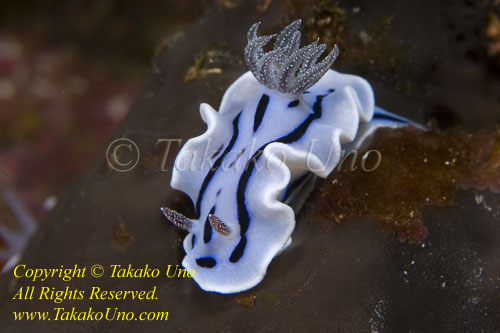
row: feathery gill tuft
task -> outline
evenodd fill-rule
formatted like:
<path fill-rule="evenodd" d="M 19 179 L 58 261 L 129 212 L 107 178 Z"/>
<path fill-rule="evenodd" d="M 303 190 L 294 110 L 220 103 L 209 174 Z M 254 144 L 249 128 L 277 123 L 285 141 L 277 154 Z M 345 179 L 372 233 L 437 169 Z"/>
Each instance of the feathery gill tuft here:
<path fill-rule="evenodd" d="M 248 41 L 245 51 L 245 60 L 250 70 L 259 82 L 269 88 L 277 90 L 283 93 L 299 94 L 315 84 L 329 69 L 338 55 L 339 50 L 336 44 L 332 50 L 321 62 L 317 63 L 318 57 L 327 49 L 325 44 L 318 44 L 319 38 L 310 44 L 300 48 L 300 40 L 301 34 L 298 30 L 302 21 L 299 19 L 294 21 L 283 29 L 277 37 L 272 50 L 268 52 L 264 52 L 261 48 L 277 35 L 261 36 L 257 36 L 257 32 L 260 22 L 253 24 L 250 28 L 247 35 Z"/>

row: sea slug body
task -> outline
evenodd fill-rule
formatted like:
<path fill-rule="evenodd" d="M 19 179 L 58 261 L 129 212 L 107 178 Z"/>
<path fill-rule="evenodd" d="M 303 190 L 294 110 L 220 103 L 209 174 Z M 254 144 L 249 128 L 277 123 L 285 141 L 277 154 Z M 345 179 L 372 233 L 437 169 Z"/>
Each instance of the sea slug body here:
<path fill-rule="evenodd" d="M 206 133 L 187 141 L 177 156 L 170 186 L 188 194 L 194 203 L 196 216 L 188 218 L 166 207 L 161 210 L 172 224 L 189 231 L 184 241 L 185 256 L 182 263 L 187 270 L 195 269 L 194 279 L 203 290 L 221 293 L 236 293 L 252 288 L 261 282 L 271 261 L 291 243 L 291 235 L 295 226 L 295 214 L 289 203 L 302 201 L 309 190 L 314 175 L 326 178 L 341 159 L 342 149 L 354 149 L 378 126 L 407 125 L 407 120 L 375 107 L 373 91 L 369 83 L 358 76 L 343 74 L 330 69 L 338 53 L 337 45 L 321 62 L 317 61 L 327 46 L 316 41 L 300 49 L 300 20 L 296 20 L 282 30 L 277 37 L 272 50 L 266 53 L 261 48 L 275 36 L 257 36 L 258 23 L 249 28 L 245 59 L 250 70 L 237 79 L 225 92 L 218 112 L 207 104 L 200 104 L 200 114 L 207 126 Z"/>

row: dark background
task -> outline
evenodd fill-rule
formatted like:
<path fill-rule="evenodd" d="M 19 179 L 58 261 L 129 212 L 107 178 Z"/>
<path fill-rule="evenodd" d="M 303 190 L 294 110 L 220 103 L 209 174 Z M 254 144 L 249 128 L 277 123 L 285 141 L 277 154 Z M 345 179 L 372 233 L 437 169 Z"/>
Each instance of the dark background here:
<path fill-rule="evenodd" d="M 207 102 L 216 108 L 226 87 L 247 69 L 241 58 L 247 29 L 254 21 L 263 21 L 261 33 L 275 32 L 295 18 L 303 18 L 303 42 L 319 37 L 330 45 L 337 42 L 342 53 L 333 68 L 365 77 L 373 85 L 378 106 L 425 124 L 432 122 L 442 131 L 460 127 L 468 133 L 494 132 L 500 121 L 500 33 L 495 28 L 500 6 L 496 0 L 472 1 L 232 1 L 153 1 L 90 1 L 4 2 L 0 4 L 1 74 L 5 96 L 0 103 L 0 167 L 4 174 L 2 186 L 17 193 L 20 201 L 38 220 L 44 219 L 20 261 L 32 267 L 114 264 L 160 267 L 180 263 L 183 253 L 180 242 L 184 235 L 164 222 L 158 208 L 168 202 L 189 211 L 189 204 L 169 186 L 170 174 L 158 171 L 162 150 L 153 149 L 157 138 L 189 138 L 200 134 L 205 128 L 198 114 L 199 103 Z M 52 279 L 49 285 L 63 290 L 67 286 L 85 289 L 97 284 L 106 289 L 146 289 L 158 286 L 158 302 L 68 301 L 64 307 L 101 308 L 118 306 L 125 311 L 171 311 L 169 322 L 13 322 L 11 311 L 49 311 L 55 305 L 45 301 L 13 301 L 13 293 L 30 281 L 13 279 L 9 271 L 1 276 L 1 324 L 7 330 L 72 331 L 141 329 L 161 330 L 262 331 L 315 329 L 341 331 L 498 331 L 500 319 L 499 195 L 485 189 L 471 188 L 457 191 L 453 206 L 433 206 L 423 209 L 423 219 L 430 232 L 423 244 L 401 243 L 370 216 L 339 224 L 317 215 L 318 198 L 308 202 L 298 216 L 293 246 L 273 261 L 262 284 L 242 295 L 219 295 L 202 292 L 193 281 L 85 279 L 69 283 Z M 130 173 L 116 173 L 108 167 L 102 154 L 111 138 L 129 137 L 146 153 L 139 166 Z M 4 199 L 1 222 L 17 224 L 12 202 Z M 58 201 L 54 209 L 45 201 L 51 195 Z M 210 74 L 210 68 L 221 68 L 221 74 Z"/>

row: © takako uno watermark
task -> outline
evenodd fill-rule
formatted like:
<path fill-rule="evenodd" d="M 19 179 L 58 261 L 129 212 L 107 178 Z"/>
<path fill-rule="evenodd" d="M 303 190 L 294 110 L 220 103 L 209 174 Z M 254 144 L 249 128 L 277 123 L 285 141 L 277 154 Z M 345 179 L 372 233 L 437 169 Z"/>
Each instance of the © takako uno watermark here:
<path fill-rule="evenodd" d="M 173 167 L 179 172 L 201 170 L 218 168 L 223 171 L 237 171 L 241 168 L 247 168 L 250 163 L 254 163 L 256 172 L 265 169 L 269 171 L 276 171 L 282 164 L 286 163 L 289 150 L 285 149 L 281 150 L 274 148 L 272 154 L 280 160 L 280 164 L 276 166 L 276 159 L 258 158 L 265 154 L 265 150 L 254 151 L 255 139 L 249 149 L 235 150 L 224 152 L 219 149 L 211 149 L 211 141 L 207 140 L 206 148 L 202 151 L 184 150 L 180 158 L 176 158 Z M 363 172 L 372 172 L 380 166 L 382 159 L 382 154 L 377 150 L 368 150 L 359 158 L 357 149 L 348 151 L 335 149 L 336 147 L 332 142 L 327 160 L 322 162 L 314 152 L 318 140 L 312 140 L 303 160 L 304 169 L 314 172 L 321 171 L 331 158 L 338 159 L 338 163 L 335 170 L 341 170 L 348 158 L 351 157 L 349 168 L 350 172 L 356 170 L 358 164 Z M 109 144 L 106 151 L 106 157 L 109 167 L 118 172 L 125 172 L 132 171 L 139 163 L 141 156 L 139 146 L 133 141 L 127 138 L 117 138 Z M 165 144 L 161 162 L 156 171 L 170 171 L 166 166 L 172 143 L 177 143 L 180 148 L 182 144 L 182 139 L 157 139 L 155 148 Z M 223 153 L 224 157 L 217 166 L 215 165 Z"/>

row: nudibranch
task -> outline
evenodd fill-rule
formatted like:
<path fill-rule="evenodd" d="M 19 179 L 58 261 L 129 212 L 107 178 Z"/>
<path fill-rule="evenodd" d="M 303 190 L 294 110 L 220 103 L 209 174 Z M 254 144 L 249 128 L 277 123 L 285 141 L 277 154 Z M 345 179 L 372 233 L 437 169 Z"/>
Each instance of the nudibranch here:
<path fill-rule="evenodd" d="M 262 48 L 276 35 L 257 36 L 258 23 L 251 26 L 248 32 L 248 43 L 245 49 L 245 60 L 250 70 L 237 79 L 224 94 L 218 112 L 205 103 L 200 105 L 200 114 L 207 127 L 206 132 L 187 141 L 177 156 L 170 186 L 186 193 L 194 203 L 196 217 L 188 218 L 173 210 L 165 207 L 161 209 L 167 219 L 175 225 L 189 232 L 183 243 L 186 254 L 181 264 L 188 270 L 195 269 L 194 279 L 204 291 L 223 293 L 238 293 L 254 287 L 262 280 L 271 261 L 291 243 L 291 235 L 295 226 L 295 216 L 291 204 L 301 202 L 310 189 L 314 175 L 326 178 L 338 163 L 344 150 L 355 149 L 373 129 L 379 126 L 406 124 L 406 119 L 375 108 L 373 91 L 369 83 L 361 77 L 339 73 L 330 69 L 339 52 L 337 45 L 322 60 L 317 61 L 327 46 L 316 41 L 300 48 L 300 20 L 296 20 L 283 29 L 276 37 L 273 49 L 265 53 Z"/>

